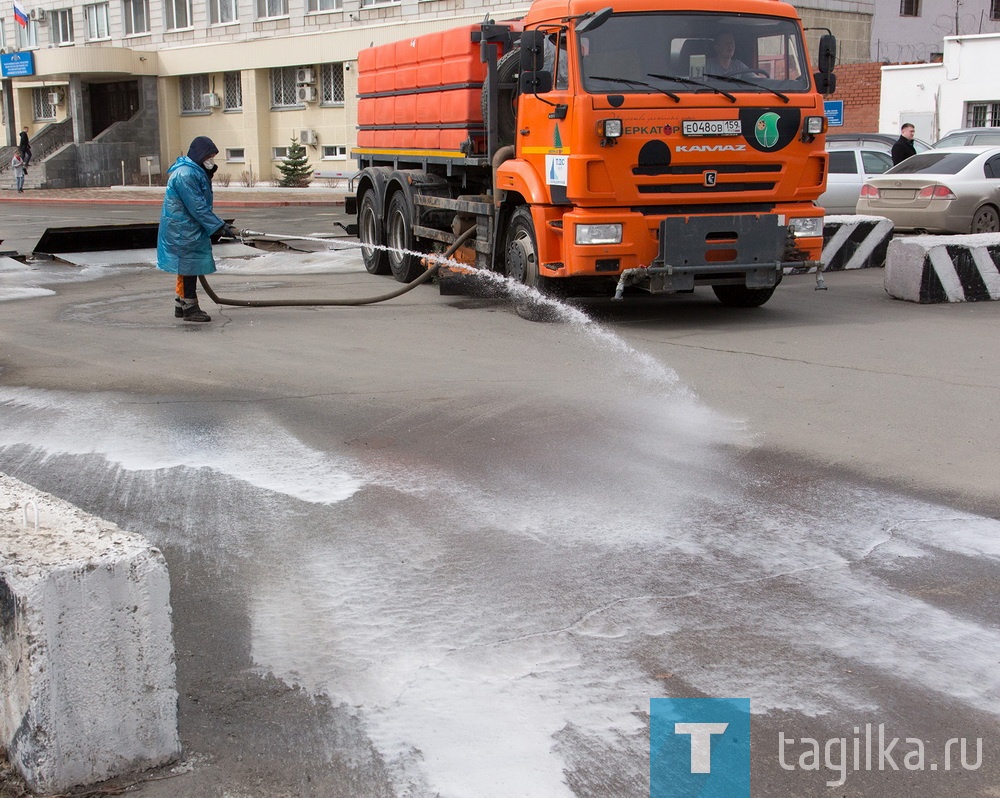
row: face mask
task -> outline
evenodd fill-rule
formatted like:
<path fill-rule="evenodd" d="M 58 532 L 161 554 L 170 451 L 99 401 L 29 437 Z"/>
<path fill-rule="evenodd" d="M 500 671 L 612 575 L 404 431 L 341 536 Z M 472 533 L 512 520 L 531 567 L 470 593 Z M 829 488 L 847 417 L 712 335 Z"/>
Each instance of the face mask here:
<path fill-rule="evenodd" d="M 213 170 L 216 166 L 213 158 L 208 158 L 210 159 L 204 160 L 202 164 L 205 169 L 209 171 Z"/>

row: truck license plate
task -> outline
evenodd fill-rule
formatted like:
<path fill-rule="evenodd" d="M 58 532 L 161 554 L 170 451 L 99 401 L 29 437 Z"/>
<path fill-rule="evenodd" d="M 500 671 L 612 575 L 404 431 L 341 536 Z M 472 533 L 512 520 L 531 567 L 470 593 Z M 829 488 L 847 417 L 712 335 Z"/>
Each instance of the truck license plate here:
<path fill-rule="evenodd" d="M 728 136 L 741 134 L 741 123 L 739 119 L 733 120 L 684 120 L 682 130 L 684 136 Z"/>

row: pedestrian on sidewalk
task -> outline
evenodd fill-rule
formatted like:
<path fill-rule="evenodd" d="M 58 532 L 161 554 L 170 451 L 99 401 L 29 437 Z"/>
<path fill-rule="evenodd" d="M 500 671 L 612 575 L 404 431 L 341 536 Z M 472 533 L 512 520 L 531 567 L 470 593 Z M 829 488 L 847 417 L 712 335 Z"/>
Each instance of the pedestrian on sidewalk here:
<path fill-rule="evenodd" d="M 16 180 L 16 189 L 18 193 L 23 193 L 23 187 L 26 169 L 23 159 L 19 151 L 15 151 L 12 158 L 11 167 L 14 173 Z"/>
<path fill-rule="evenodd" d="M 25 171 L 30 163 L 32 156 L 32 152 L 28 135 L 29 126 L 24 126 L 20 134 L 19 141 L 18 150 L 22 158 Z"/>
<path fill-rule="evenodd" d="M 897 165 L 908 158 L 916 155 L 916 150 L 913 141 L 915 134 L 915 126 L 911 123 L 904 123 L 901 127 L 900 136 L 891 148 L 891 154 L 893 165 Z"/>
<path fill-rule="evenodd" d="M 186 156 L 180 156 L 168 170 L 168 180 L 159 224 L 157 244 L 157 268 L 176 275 L 175 317 L 194 322 L 209 322 L 212 318 L 199 307 L 196 290 L 198 276 L 215 273 L 216 267 L 211 248 L 211 237 L 217 234 L 235 238 L 236 234 L 232 227 L 214 213 L 211 179 L 218 168 L 213 161 L 219 150 L 209 137 L 199 136 L 192 141 Z"/>

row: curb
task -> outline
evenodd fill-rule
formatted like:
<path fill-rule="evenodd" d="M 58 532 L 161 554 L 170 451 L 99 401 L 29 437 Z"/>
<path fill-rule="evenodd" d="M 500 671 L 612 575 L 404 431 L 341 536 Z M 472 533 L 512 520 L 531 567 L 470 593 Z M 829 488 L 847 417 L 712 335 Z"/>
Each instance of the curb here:
<path fill-rule="evenodd" d="M 0 203 L 47 204 L 123 205 L 135 205 L 162 206 L 162 199 L 106 199 L 75 197 L 21 197 L 11 198 L 0 196 Z M 346 203 L 342 197 L 328 200 L 219 200 L 214 202 L 213 207 L 218 208 L 253 208 L 297 206 L 316 206 L 321 207 L 342 206 Z"/>

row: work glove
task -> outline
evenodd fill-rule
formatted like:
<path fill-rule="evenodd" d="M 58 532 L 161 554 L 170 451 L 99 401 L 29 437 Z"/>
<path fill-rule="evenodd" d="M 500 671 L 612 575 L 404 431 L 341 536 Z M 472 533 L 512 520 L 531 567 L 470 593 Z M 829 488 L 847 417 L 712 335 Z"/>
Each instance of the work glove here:
<path fill-rule="evenodd" d="M 224 223 L 217 232 L 217 235 L 223 238 L 239 239 L 239 232 L 229 223 Z"/>

